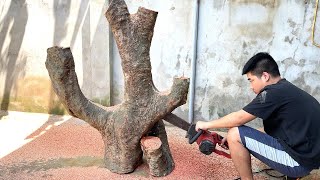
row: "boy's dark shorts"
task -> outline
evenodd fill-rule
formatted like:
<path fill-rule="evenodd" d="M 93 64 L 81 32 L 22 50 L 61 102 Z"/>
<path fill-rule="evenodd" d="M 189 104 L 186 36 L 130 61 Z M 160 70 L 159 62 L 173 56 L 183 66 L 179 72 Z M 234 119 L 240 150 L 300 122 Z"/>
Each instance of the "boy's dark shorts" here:
<path fill-rule="evenodd" d="M 276 139 L 265 133 L 259 131 L 253 128 L 246 126 L 238 126 L 240 136 L 242 143 L 249 151 L 252 155 L 270 167 L 276 170 L 285 175 L 292 177 L 302 177 L 308 174 L 311 170 L 302 166 L 292 158 L 289 154 L 285 152 L 282 146 Z"/>

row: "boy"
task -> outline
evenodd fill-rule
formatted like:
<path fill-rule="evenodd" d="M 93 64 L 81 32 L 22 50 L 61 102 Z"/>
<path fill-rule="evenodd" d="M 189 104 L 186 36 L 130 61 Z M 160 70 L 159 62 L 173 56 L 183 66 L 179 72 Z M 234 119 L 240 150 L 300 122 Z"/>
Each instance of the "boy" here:
<path fill-rule="evenodd" d="M 313 169 L 318 169 L 320 165 L 320 106 L 318 101 L 313 97 L 304 91 L 298 88 L 286 80 L 281 78 L 277 63 L 268 53 L 258 53 L 251 58 L 245 65 L 243 69 L 242 75 L 246 74 L 252 90 L 258 96 L 241 110 L 229 114 L 217 120 L 207 122 L 201 121 L 197 122 L 196 126 L 196 130 L 203 129 L 226 128 L 230 128 L 227 137 L 229 148 L 233 162 L 242 179 L 253 179 L 250 154 L 251 154 L 272 168 L 290 177 L 301 177 L 307 175 Z M 264 129 L 265 133 L 243 125 L 257 117 L 263 119 Z"/>

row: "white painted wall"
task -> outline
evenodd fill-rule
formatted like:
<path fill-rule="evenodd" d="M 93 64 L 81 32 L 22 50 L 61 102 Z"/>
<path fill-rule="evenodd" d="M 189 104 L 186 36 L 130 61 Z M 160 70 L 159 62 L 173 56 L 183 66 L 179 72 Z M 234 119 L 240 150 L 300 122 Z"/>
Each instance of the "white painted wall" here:
<path fill-rule="evenodd" d="M 33 81 L 31 86 L 41 86 L 41 84 L 46 84 L 50 85 L 47 71 L 45 67 L 46 53 L 47 48 L 54 46 L 71 47 L 76 64 L 76 70 L 80 86 L 86 96 L 98 102 L 109 101 L 110 87 L 109 39 L 108 24 L 104 16 L 108 4 L 103 0 L 84 0 L 80 1 L 58 0 L 6 0 L 0 2 L 0 28 L 1 32 L 0 39 L 0 55 L 1 59 L 0 63 L 0 98 L 9 93 L 12 103 L 16 97 L 25 96 L 28 90 L 28 96 L 51 96 L 42 98 L 47 99 L 51 98 L 53 92 L 49 86 L 47 89 L 40 88 L 31 90 L 25 87 L 29 83 L 30 79 Z M 41 101 L 40 106 L 47 106 L 49 102 Z M 43 93 L 37 91 L 48 91 L 48 93 Z"/>
<path fill-rule="evenodd" d="M 245 77 L 241 76 L 242 67 L 249 58 L 256 53 L 262 51 L 269 52 L 279 64 L 282 76 L 313 95 L 320 101 L 320 76 L 319 71 L 320 65 L 319 61 L 320 49 L 312 45 L 311 40 L 311 27 L 315 3 L 313 1 L 305 4 L 305 1 L 275 1 L 271 0 L 259 1 L 215 1 L 205 0 L 201 2 L 199 50 L 199 54 L 197 74 L 197 90 L 196 102 L 197 118 L 202 119 L 208 119 L 217 118 L 233 111 L 240 109 L 249 102 L 255 96 L 251 91 Z M 319 30 L 317 34 L 319 39 Z"/>

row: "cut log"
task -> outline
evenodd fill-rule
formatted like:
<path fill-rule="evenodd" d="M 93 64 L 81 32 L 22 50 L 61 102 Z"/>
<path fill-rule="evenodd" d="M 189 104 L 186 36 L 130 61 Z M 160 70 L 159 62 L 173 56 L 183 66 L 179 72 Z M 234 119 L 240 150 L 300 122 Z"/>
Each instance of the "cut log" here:
<path fill-rule="evenodd" d="M 171 172 L 172 168 L 171 169 L 165 168 L 168 167 L 167 163 L 168 161 L 166 157 L 162 152 L 163 152 L 162 147 L 162 143 L 160 139 L 160 138 L 153 136 L 146 136 L 148 137 L 143 137 L 141 140 L 141 147 L 143 151 L 144 157 L 146 158 L 149 168 L 150 173 L 152 176 L 159 177 L 165 176 Z"/>

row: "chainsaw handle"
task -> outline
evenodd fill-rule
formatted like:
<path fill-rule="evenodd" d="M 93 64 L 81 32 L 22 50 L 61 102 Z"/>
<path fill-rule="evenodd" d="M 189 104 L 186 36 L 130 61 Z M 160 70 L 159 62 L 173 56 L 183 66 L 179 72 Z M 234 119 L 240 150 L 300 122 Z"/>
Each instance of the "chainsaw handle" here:
<path fill-rule="evenodd" d="M 202 128 L 201 130 L 200 128 L 199 130 L 195 136 L 193 137 L 191 138 L 193 139 L 189 139 L 189 144 L 190 144 L 194 143 L 203 132 Z"/>

